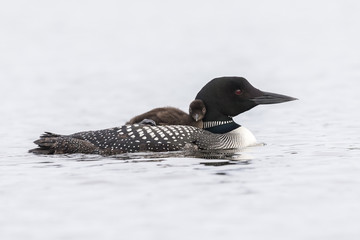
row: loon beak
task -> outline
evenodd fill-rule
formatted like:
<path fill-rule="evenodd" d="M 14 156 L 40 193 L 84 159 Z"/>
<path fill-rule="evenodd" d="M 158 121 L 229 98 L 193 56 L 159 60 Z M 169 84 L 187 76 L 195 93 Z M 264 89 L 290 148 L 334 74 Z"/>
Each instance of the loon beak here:
<path fill-rule="evenodd" d="M 194 114 L 193 117 L 197 123 L 198 120 L 199 122 L 199 117 L 200 119 L 199 114 Z"/>
<path fill-rule="evenodd" d="M 262 92 L 262 95 L 249 99 L 251 100 L 257 104 L 273 104 L 286 102 L 295 100 L 299 100 L 296 98 L 295 98 L 288 96 L 274 93 L 266 92 Z"/>

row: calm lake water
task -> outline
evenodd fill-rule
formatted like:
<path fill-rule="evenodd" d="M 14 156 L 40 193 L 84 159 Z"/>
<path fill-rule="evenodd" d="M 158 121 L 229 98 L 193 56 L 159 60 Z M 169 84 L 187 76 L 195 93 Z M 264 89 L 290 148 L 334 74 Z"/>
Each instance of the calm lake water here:
<path fill-rule="evenodd" d="M 59 2 L 14 0 L 0 7 L 0 82 L 0 239 L 274 239 L 360 239 L 360 99 L 360 33 L 360 3 L 356 1 L 252 1 L 184 1 L 173 3 L 166 1 L 93 1 Z M 87 130 L 103 129 L 121 125 L 133 116 L 155 107 L 174 106 L 186 110 L 202 86 L 212 79 L 220 76 L 243 76 L 259 89 L 297 97 L 300 101 L 257 107 L 236 117 L 236 121 L 251 130 L 263 146 L 253 147 L 237 153 L 235 157 L 207 159 L 175 153 L 151 154 L 126 154 L 115 157 L 88 155 L 37 156 L 26 152 L 35 146 L 32 142 L 44 131 L 66 134 Z"/>

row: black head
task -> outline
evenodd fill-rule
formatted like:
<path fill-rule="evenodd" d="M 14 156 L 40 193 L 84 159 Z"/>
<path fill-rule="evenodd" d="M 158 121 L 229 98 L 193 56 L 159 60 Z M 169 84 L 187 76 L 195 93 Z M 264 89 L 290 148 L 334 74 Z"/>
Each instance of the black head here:
<path fill-rule="evenodd" d="M 297 99 L 288 96 L 266 92 L 264 92 L 252 86 L 245 78 L 239 77 L 220 77 L 212 80 L 203 87 L 197 95 L 195 99 L 199 99 L 204 102 L 207 112 L 204 118 L 204 121 L 225 121 L 260 104 L 273 104 L 295 100 Z"/>
<path fill-rule="evenodd" d="M 203 101 L 199 99 L 196 99 L 190 103 L 189 109 L 189 113 L 190 115 L 196 122 L 202 120 L 204 117 L 206 113 L 206 109 L 205 105 Z"/>

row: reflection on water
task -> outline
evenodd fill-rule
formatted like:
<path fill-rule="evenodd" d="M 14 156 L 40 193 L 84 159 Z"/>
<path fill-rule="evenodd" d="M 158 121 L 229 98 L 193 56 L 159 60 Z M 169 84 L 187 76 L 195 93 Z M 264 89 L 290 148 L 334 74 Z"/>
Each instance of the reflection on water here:
<path fill-rule="evenodd" d="M 214 161 L 210 162 L 200 162 L 200 164 L 202 164 L 206 166 L 212 166 L 216 167 L 218 166 L 233 165 L 237 164 L 239 163 L 228 161 Z"/>
<path fill-rule="evenodd" d="M 174 163 L 178 160 L 182 161 L 187 159 L 194 164 L 197 163 L 206 166 L 211 166 L 216 167 L 230 165 L 248 165 L 253 157 L 247 153 L 237 149 L 230 149 L 226 150 L 188 150 L 168 152 L 149 152 L 127 153 L 111 156 L 107 156 L 83 154 L 70 154 L 48 155 L 35 155 L 41 158 L 42 157 L 49 159 L 51 157 L 54 161 L 49 160 L 36 162 L 35 167 L 44 167 L 48 168 L 55 167 L 63 167 L 62 161 L 89 162 L 98 162 L 97 166 L 101 166 L 110 164 L 129 163 L 156 163 L 169 162 L 164 165 L 171 166 L 170 162 Z M 112 160 L 116 162 L 108 162 L 108 160 Z M 190 161 L 198 159 L 201 161 Z M 172 162 L 168 160 L 172 158 Z M 31 164 L 35 164 L 32 161 Z"/>
<path fill-rule="evenodd" d="M 209 159 L 221 159 L 228 160 L 241 161 L 248 160 L 252 158 L 250 155 L 246 154 L 245 153 L 238 149 L 231 149 L 227 150 L 205 150 L 193 151 L 189 153 L 189 155 L 196 158 Z"/>
<path fill-rule="evenodd" d="M 133 153 L 119 154 L 110 158 L 121 160 L 126 160 L 126 162 L 161 162 L 168 158 L 171 158 L 192 159 L 190 158 L 207 159 L 211 161 L 200 163 L 209 166 L 217 166 L 237 164 L 248 164 L 251 157 L 250 155 L 239 152 L 239 150 L 232 149 L 230 150 L 202 150 L 190 151 L 186 150 L 182 151 L 166 152 L 153 152 Z M 84 159 L 81 160 L 84 161 Z"/>
<path fill-rule="evenodd" d="M 182 151 L 162 152 L 148 152 L 126 153 L 111 156 L 107 156 L 84 154 L 69 154 L 47 155 L 36 155 L 40 157 L 53 158 L 68 158 L 69 160 L 82 161 L 101 161 L 105 159 L 110 159 L 128 161 L 136 162 L 137 161 L 145 162 L 146 161 L 162 161 L 162 159 L 171 158 L 197 158 L 204 159 L 223 160 L 240 161 L 244 161 L 251 160 L 252 156 L 238 149 L 231 149 L 227 150 L 196 150 L 192 151 L 186 150 Z M 51 161 L 42 161 L 38 163 L 51 163 Z"/>

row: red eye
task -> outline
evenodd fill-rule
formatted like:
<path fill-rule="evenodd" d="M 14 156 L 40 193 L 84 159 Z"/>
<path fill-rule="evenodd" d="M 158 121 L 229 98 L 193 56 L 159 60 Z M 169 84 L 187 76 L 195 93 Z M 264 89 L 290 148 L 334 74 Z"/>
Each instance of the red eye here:
<path fill-rule="evenodd" d="M 236 95 L 241 95 L 242 93 L 243 92 L 239 89 L 238 88 L 235 92 Z"/>

